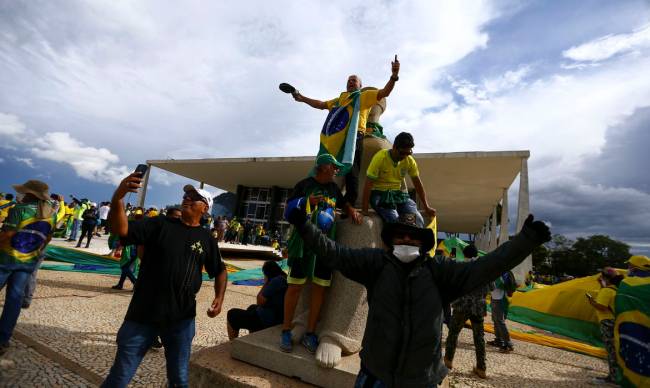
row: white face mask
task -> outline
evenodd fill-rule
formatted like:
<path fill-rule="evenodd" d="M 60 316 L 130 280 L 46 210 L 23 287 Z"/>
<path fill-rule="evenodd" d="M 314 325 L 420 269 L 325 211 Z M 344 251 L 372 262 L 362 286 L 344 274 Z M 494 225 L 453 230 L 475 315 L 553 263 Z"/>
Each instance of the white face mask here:
<path fill-rule="evenodd" d="M 398 258 L 401 262 L 405 263 L 409 263 L 411 262 L 420 256 L 420 248 L 416 246 L 406 245 L 395 245 L 393 248 L 393 252 L 394 256 Z"/>

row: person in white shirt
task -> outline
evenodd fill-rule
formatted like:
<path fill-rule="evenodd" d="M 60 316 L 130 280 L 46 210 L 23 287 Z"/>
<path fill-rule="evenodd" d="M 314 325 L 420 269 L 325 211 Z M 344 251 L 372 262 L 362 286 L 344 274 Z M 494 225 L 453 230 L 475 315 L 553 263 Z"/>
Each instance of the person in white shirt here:
<path fill-rule="evenodd" d="M 103 202 L 99 209 L 99 217 L 100 221 L 99 228 L 103 228 L 104 230 L 104 234 L 108 234 L 109 232 L 109 225 L 107 221 L 109 212 L 110 210 L 110 204 L 107 202 Z"/>

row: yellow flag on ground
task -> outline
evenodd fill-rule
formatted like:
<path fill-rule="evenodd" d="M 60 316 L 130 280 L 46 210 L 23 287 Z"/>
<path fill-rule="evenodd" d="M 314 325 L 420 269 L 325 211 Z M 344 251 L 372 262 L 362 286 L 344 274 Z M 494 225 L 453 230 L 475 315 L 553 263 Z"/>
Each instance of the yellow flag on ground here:
<path fill-rule="evenodd" d="M 431 229 L 433 232 L 434 238 L 434 242 L 433 247 L 430 251 L 429 254 L 431 257 L 435 256 L 435 252 L 437 247 L 437 217 L 434 216 L 431 221 L 427 228 Z"/>

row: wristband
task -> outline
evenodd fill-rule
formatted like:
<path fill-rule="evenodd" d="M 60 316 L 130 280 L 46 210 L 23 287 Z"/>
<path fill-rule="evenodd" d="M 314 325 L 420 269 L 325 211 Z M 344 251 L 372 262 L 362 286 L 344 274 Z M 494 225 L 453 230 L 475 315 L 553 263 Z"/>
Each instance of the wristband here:
<path fill-rule="evenodd" d="M 398 81 L 399 80 L 399 76 L 393 75 L 390 78 L 390 80 L 394 81 Z"/>

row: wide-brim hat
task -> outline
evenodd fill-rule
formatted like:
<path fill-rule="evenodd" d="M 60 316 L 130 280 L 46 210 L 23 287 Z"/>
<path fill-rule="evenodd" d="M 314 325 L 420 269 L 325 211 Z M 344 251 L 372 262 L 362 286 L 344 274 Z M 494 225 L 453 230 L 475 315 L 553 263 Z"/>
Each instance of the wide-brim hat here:
<path fill-rule="evenodd" d="M 427 252 L 431 250 L 434 246 L 434 237 L 433 230 L 426 228 L 421 228 L 413 224 L 406 222 L 395 222 L 391 223 L 385 223 L 382 230 L 381 235 L 384 244 L 388 246 L 392 246 L 394 236 L 407 234 L 409 238 L 421 241 L 421 245 L 422 251 Z"/>
<path fill-rule="evenodd" d="M 49 186 L 45 183 L 41 181 L 35 180 L 29 180 L 22 185 L 20 184 L 12 185 L 15 191 L 22 194 L 31 194 L 38 198 L 38 199 L 46 201 L 50 199 L 49 190 Z"/>

